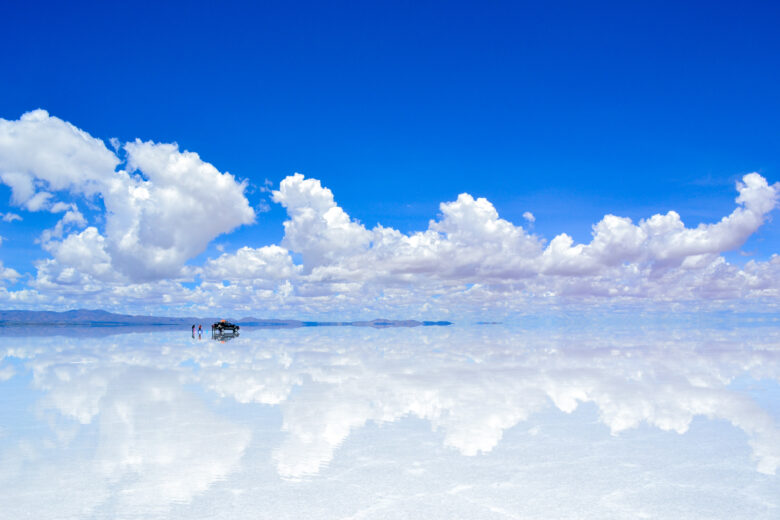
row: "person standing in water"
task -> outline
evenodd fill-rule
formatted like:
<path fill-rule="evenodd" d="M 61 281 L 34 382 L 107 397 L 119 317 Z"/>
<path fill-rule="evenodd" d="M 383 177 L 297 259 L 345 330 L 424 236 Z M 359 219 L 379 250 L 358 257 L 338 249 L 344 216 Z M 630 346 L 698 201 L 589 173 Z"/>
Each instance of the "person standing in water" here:
<path fill-rule="evenodd" d="M 194 339 L 195 335 L 195 329 L 196 327 L 194 323 L 192 326 L 192 336 Z"/>

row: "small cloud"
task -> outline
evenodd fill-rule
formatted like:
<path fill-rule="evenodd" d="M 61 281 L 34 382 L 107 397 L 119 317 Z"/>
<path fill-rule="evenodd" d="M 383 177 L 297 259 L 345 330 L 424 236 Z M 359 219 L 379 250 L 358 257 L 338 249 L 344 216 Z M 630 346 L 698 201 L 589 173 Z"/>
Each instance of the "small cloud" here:
<path fill-rule="evenodd" d="M 15 371 L 13 367 L 11 366 L 5 366 L 1 368 L 0 369 L 0 381 L 6 381 L 10 379 L 15 375 Z"/>
<path fill-rule="evenodd" d="M 260 200 L 256 207 L 255 208 L 258 214 L 259 213 L 266 213 L 272 210 L 270 206 L 266 200 Z"/>
<path fill-rule="evenodd" d="M 0 262 L 0 282 L 6 280 L 12 282 L 16 282 L 21 276 L 17 271 L 11 268 L 7 268 L 3 266 L 2 262 Z"/>
<path fill-rule="evenodd" d="M 63 202 L 57 202 L 51 207 L 49 211 L 53 213 L 58 213 L 65 212 L 69 210 L 76 209 L 76 205 Z"/>
<path fill-rule="evenodd" d="M 0 214 L 1 217 L 2 215 L 2 220 L 9 223 L 15 221 L 21 221 L 23 220 L 21 216 L 17 214 L 9 212 L 10 213 Z"/>
<path fill-rule="evenodd" d="M 526 220 L 531 223 L 534 223 L 536 219 L 535 220 L 535 216 L 529 211 L 527 211 L 523 213 L 522 217 Z"/>
<path fill-rule="evenodd" d="M 118 138 L 114 137 L 113 137 L 109 139 L 109 142 L 116 153 L 120 153 L 119 152 L 121 145 L 121 144 Z"/>
<path fill-rule="evenodd" d="M 266 178 L 263 183 L 263 186 L 259 188 L 261 192 L 271 192 L 271 186 L 273 186 L 273 182 Z"/>
<path fill-rule="evenodd" d="M 35 212 L 43 210 L 48 208 L 53 194 L 43 191 L 37 193 L 25 203 L 26 208 L 30 211 Z"/>
<path fill-rule="evenodd" d="M 712 173 L 708 173 L 707 175 L 693 179 L 687 183 L 687 185 L 707 188 L 714 187 L 718 187 L 733 186 L 735 180 L 735 176 L 713 176 Z"/>

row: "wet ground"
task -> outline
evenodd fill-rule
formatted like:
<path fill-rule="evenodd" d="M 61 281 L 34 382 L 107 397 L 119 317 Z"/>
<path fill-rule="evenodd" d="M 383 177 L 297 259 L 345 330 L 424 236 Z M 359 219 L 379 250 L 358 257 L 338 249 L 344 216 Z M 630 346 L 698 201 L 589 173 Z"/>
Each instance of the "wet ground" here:
<path fill-rule="evenodd" d="M 192 338 L 189 330 L 132 331 L 110 334 L 76 330 L 0 336 L 0 518 L 270 518 L 540 518 L 780 518 L 780 327 L 770 325 L 737 327 L 639 326 L 624 323 L 609 327 L 532 327 L 489 325 L 389 329 L 323 328 L 241 331 L 241 336 L 224 342 Z"/>

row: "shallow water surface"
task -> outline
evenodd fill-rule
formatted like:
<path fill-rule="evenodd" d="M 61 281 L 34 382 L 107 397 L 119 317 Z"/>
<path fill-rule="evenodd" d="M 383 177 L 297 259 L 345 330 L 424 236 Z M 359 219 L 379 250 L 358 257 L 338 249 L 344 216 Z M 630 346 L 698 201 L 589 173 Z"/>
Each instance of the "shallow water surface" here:
<path fill-rule="evenodd" d="M 71 329 L 40 335 L 0 334 L 0 518 L 254 518 L 773 518 L 780 518 L 780 330 L 771 326 L 700 330 L 674 326 L 568 329 L 460 325 L 377 330 L 351 327 L 248 331 L 225 343 L 190 337 L 189 331 L 101 333 Z"/>

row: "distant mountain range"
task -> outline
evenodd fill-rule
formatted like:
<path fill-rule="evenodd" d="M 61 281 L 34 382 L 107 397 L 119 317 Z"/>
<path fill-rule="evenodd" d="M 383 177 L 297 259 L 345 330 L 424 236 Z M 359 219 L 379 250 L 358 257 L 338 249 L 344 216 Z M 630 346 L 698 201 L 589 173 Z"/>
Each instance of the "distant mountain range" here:
<path fill-rule="evenodd" d="M 0 310 L 0 327 L 39 326 L 82 326 L 86 327 L 149 326 L 171 327 L 176 326 L 189 326 L 193 324 L 202 324 L 205 328 L 223 318 L 212 317 L 165 317 L 116 314 L 101 310 L 85 310 L 81 309 L 62 312 L 42 311 Z M 228 321 L 250 328 L 290 328 L 320 326 L 355 326 L 379 328 L 429 326 L 444 326 L 453 324 L 448 321 L 429 321 L 377 319 L 370 321 L 338 322 L 322 322 L 293 320 L 263 319 L 252 317 L 247 317 L 240 319 L 229 319 Z"/>

